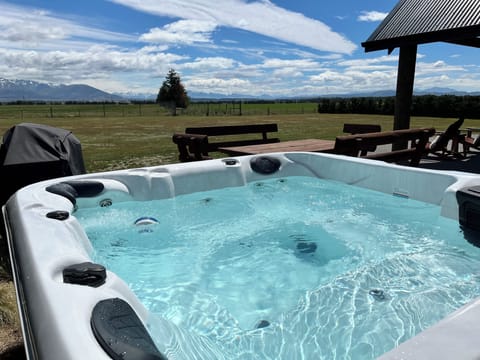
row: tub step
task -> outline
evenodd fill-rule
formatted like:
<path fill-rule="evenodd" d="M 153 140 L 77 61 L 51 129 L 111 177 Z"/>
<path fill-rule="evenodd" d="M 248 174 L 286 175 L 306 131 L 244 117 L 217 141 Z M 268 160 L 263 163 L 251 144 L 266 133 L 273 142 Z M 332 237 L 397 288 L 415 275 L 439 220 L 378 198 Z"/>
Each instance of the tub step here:
<path fill-rule="evenodd" d="M 93 309 L 91 319 L 91 326 L 97 340 L 101 346 L 109 356 L 116 360 L 168 360 L 165 356 L 159 352 L 149 334 L 131 306 L 123 300 L 118 298 L 112 298 L 98 302 Z"/>

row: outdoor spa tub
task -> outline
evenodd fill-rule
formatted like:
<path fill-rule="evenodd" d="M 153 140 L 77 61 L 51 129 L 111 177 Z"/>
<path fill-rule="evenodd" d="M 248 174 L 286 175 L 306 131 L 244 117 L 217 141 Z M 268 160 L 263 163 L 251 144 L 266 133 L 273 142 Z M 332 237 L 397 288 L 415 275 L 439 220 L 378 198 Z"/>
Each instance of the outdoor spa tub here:
<path fill-rule="evenodd" d="M 473 174 L 412 168 L 377 161 L 325 154 L 303 153 L 277 153 L 74 176 L 46 181 L 23 188 L 10 198 L 3 210 L 27 355 L 31 359 L 366 359 L 467 359 L 480 357 L 478 334 L 480 330 L 480 262 L 477 233 L 480 227 L 480 176 Z"/>

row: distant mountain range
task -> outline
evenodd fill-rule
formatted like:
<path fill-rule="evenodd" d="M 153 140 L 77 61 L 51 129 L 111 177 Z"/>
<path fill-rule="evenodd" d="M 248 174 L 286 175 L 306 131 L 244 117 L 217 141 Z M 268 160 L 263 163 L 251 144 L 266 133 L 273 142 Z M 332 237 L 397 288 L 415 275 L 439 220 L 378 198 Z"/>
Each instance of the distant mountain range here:
<path fill-rule="evenodd" d="M 125 101 L 125 98 L 117 95 L 108 93 L 87 85 L 77 84 L 79 85 L 59 85 L 39 82 L 28 80 L 9 80 L 0 78 L 0 102 L 23 101 L 84 101 L 91 102 L 114 101 Z"/>
<path fill-rule="evenodd" d="M 156 94 L 116 94 L 108 93 L 87 85 L 71 85 L 42 83 L 29 80 L 11 80 L 0 78 L 0 102 L 25 101 L 56 101 L 60 102 L 71 101 L 102 102 L 136 100 L 146 100 L 151 101 L 155 100 Z M 189 96 L 195 101 L 208 100 L 206 101 L 219 100 L 272 100 L 279 99 L 267 95 L 263 96 L 251 97 L 233 94 L 228 96 L 220 94 L 189 93 Z M 282 99 L 290 99 L 330 97 L 376 97 L 395 96 L 395 90 L 389 90 L 387 91 L 376 91 L 360 93 L 338 94 L 332 94 L 321 96 L 305 96 L 285 97 Z M 436 88 L 415 91 L 415 95 L 424 95 L 428 94 L 437 95 L 443 95 L 447 94 L 460 96 L 467 95 L 480 95 L 480 92 L 463 92 L 448 88 Z"/>

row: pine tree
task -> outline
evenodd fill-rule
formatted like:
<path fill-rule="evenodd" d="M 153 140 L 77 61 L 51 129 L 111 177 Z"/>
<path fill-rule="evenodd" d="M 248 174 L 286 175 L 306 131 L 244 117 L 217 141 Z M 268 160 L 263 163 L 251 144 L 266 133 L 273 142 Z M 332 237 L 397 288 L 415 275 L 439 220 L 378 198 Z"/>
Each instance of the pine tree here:
<path fill-rule="evenodd" d="M 189 100 L 187 93 L 181 81 L 180 76 L 176 73 L 174 69 L 170 69 L 160 89 L 157 97 L 156 102 L 163 106 L 168 106 L 172 110 L 172 114 L 176 116 L 176 107 L 185 108 L 188 106 Z"/>

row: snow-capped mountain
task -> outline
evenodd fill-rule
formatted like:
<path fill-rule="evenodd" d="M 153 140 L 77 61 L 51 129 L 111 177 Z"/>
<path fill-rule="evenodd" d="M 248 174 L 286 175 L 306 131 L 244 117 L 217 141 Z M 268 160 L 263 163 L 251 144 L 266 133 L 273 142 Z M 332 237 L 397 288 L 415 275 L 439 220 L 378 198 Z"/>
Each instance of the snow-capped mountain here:
<path fill-rule="evenodd" d="M 71 85 L 43 83 L 29 80 L 11 80 L 0 78 L 0 102 L 23 101 L 92 101 L 96 102 L 107 101 L 121 101 L 125 99 L 117 95 L 111 94 L 87 85 Z"/>

